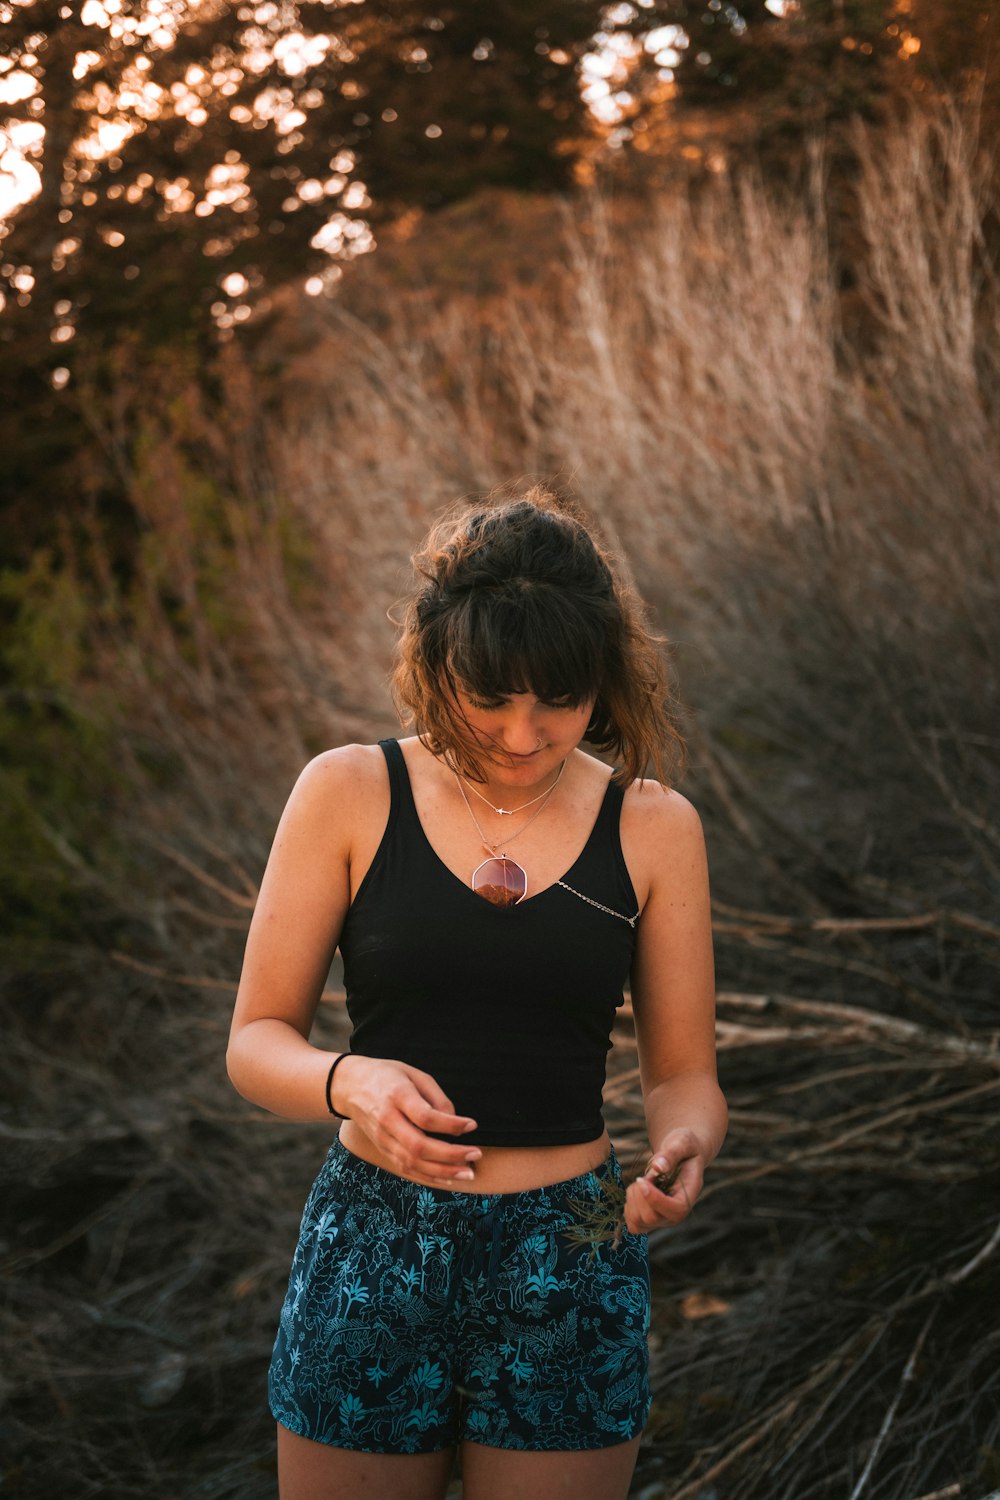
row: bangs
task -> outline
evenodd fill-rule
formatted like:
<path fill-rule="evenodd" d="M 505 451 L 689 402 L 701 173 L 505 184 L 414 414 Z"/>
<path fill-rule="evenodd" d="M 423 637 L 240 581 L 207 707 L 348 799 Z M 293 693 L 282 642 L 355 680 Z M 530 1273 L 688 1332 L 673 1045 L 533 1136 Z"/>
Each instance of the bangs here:
<path fill-rule="evenodd" d="M 468 594 L 449 619 L 442 666 L 450 686 L 487 699 L 500 698 L 516 693 L 531 693 L 544 702 L 578 706 L 598 696 L 605 673 L 610 622 L 602 618 L 604 611 L 557 590 L 519 579 L 515 588 L 495 588 Z"/>

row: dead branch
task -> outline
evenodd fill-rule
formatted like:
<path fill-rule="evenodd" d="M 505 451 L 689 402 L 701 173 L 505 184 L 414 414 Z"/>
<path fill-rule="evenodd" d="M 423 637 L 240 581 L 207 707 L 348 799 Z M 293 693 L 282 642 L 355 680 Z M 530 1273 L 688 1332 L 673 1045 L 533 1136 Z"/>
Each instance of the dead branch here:
<path fill-rule="evenodd" d="M 149 841 L 165 857 L 206 888 L 213 891 L 241 910 L 252 911 L 256 903 L 258 891 L 244 875 L 243 879 L 248 888 L 241 892 L 234 889 L 210 874 L 193 860 L 179 850 L 151 837 Z"/>
<path fill-rule="evenodd" d="M 850 1500 L 858 1500 L 867 1485 L 879 1456 L 891 1430 L 897 1411 L 907 1389 L 915 1377 L 917 1363 L 926 1338 L 938 1310 L 937 1305 L 930 1310 L 919 1332 L 903 1370 L 897 1390 L 876 1436 L 859 1479 L 851 1493 Z"/>

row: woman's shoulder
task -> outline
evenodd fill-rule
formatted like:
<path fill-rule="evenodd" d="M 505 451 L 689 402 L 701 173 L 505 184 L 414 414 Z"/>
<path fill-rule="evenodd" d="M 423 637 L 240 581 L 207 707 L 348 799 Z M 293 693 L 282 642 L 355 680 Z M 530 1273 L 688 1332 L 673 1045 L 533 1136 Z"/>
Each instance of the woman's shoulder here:
<path fill-rule="evenodd" d="M 305 765 L 300 773 L 297 784 L 312 789 L 320 789 L 358 777 L 368 779 L 385 774 L 385 757 L 380 744 L 350 743 L 328 749 L 316 755 Z"/>
<path fill-rule="evenodd" d="M 300 773 L 290 796 L 289 806 L 310 811 L 322 812 L 334 806 L 341 814 L 348 813 L 353 805 L 370 803 L 373 794 L 388 787 L 386 760 L 380 745 L 352 743 L 323 751 L 307 763 Z"/>
<path fill-rule="evenodd" d="M 700 816 L 690 800 L 679 792 L 652 779 L 639 779 L 625 789 L 621 817 L 623 833 L 627 831 L 644 844 L 660 847 L 665 840 L 676 848 L 679 842 L 694 847 L 703 846 L 704 836 Z"/>
<path fill-rule="evenodd" d="M 707 860 L 701 820 L 695 808 L 685 796 L 652 780 L 642 780 L 633 783 L 625 792 L 620 825 L 622 848 L 641 907 L 645 910 L 650 897 L 657 895 L 671 907 L 684 906 L 695 892 L 705 889 L 707 877 Z"/>

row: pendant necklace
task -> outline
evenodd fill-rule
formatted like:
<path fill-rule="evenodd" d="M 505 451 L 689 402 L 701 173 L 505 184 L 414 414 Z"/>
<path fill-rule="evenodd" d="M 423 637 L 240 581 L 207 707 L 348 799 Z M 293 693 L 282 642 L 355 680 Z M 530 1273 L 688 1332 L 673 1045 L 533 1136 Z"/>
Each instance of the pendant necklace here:
<path fill-rule="evenodd" d="M 540 815 L 561 779 L 567 761 L 563 761 L 556 779 L 546 791 L 522 806 L 529 806 L 536 802 L 541 804 L 522 826 L 508 836 L 491 843 L 486 837 L 466 794 L 462 778 L 455 772 L 461 794 L 488 858 L 476 867 L 471 876 L 471 888 L 496 906 L 507 907 L 520 903 L 527 894 L 527 874 L 521 865 L 498 850 L 520 836 Z M 494 808 L 494 812 L 508 811 Z"/>
<path fill-rule="evenodd" d="M 534 798 L 513 809 L 494 806 L 484 794 L 480 792 L 474 784 L 468 781 L 463 777 L 459 777 L 461 783 L 488 805 L 494 813 L 501 816 L 512 816 L 542 800 L 548 797 L 558 782 L 559 777 L 563 773 L 561 768 L 559 774 L 551 787 Z"/>

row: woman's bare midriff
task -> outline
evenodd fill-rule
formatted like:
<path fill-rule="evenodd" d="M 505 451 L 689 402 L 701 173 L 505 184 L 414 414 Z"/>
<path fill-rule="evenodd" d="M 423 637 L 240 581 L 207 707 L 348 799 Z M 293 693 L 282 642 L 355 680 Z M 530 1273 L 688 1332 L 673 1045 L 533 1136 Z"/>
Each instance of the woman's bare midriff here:
<path fill-rule="evenodd" d="M 472 1181 L 455 1181 L 454 1190 L 465 1192 L 490 1193 L 520 1192 L 554 1184 L 593 1170 L 607 1159 L 610 1149 L 610 1141 L 606 1131 L 590 1142 L 558 1146 L 521 1147 L 483 1146 L 481 1159 L 473 1164 L 475 1176 Z M 366 1161 L 396 1175 L 404 1175 L 389 1161 L 355 1121 L 347 1120 L 340 1128 L 340 1142 L 347 1150 Z"/>

